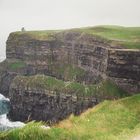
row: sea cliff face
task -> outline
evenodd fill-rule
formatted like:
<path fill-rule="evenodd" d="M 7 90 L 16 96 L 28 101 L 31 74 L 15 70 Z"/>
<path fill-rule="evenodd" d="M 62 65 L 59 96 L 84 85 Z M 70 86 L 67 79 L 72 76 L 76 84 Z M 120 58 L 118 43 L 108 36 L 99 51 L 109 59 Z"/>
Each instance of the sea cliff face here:
<path fill-rule="evenodd" d="M 111 99 L 116 98 L 116 96 L 108 95 L 103 93 L 96 90 L 96 95 L 94 95 L 85 99 L 82 95 L 81 97 L 75 101 L 71 94 L 71 93 L 68 94 L 61 91 L 56 95 L 56 91 L 52 90 L 52 95 L 48 90 L 41 91 L 40 87 L 38 87 L 39 83 L 35 86 L 39 88 L 33 89 L 32 90 L 26 86 L 22 89 L 22 81 L 24 81 L 24 76 L 26 77 L 34 76 L 40 74 L 53 77 L 66 82 L 74 82 L 86 86 L 90 85 L 98 87 L 98 85 L 104 81 L 110 80 L 119 87 L 130 94 L 140 92 L 140 50 L 136 49 L 124 49 L 121 46 L 112 44 L 111 42 L 105 39 L 95 36 L 75 31 L 64 31 L 62 32 L 55 32 L 49 33 L 45 36 L 38 32 L 19 32 L 11 33 L 8 38 L 7 42 L 6 51 L 6 60 L 0 64 L 0 92 L 11 98 L 12 106 L 11 117 L 15 120 L 20 120 L 20 118 L 23 120 L 31 119 L 44 120 L 51 120 L 57 121 L 64 118 L 72 113 L 78 114 L 89 107 L 93 106 L 102 100 L 107 99 Z M 16 77 L 20 75 L 23 76 L 19 79 L 15 82 Z M 72 92 L 76 93 L 76 88 Z M 36 114 L 43 114 L 40 116 Z M 97 93 L 99 94 L 97 98 Z M 20 83 L 18 87 L 18 83 Z M 94 93 L 93 91 L 90 93 Z M 81 100 L 83 101 L 81 104 Z"/>
<path fill-rule="evenodd" d="M 54 123 L 65 118 L 71 114 L 79 115 L 82 112 L 89 108 L 94 106 L 100 102 L 106 99 L 118 99 L 118 98 L 126 96 L 126 93 L 113 84 L 108 81 L 100 82 L 102 83 L 92 86 L 94 85 L 85 85 L 75 82 L 70 81 L 66 82 L 57 79 L 53 77 L 42 75 L 37 75 L 33 76 L 16 76 L 12 82 L 11 86 L 10 87 L 10 98 L 12 106 L 12 108 L 10 112 L 11 119 L 16 120 L 24 121 L 35 120 L 40 120 L 47 121 L 50 123 Z M 108 89 L 104 89 L 107 88 L 108 86 Z M 113 92 L 115 91 L 116 93 Z"/>
<path fill-rule="evenodd" d="M 140 50 L 136 49 L 124 49 L 119 46 L 112 46 L 110 42 L 101 38 L 83 33 L 68 31 L 65 32 L 52 34 L 47 35 L 47 37 L 42 39 L 33 37 L 29 34 L 25 32 L 26 33 L 12 33 L 9 37 L 7 43 L 7 48 L 6 53 L 7 59 L 7 63 L 9 63 L 8 72 L 19 73 L 19 74 L 28 75 L 43 74 L 52 76 L 66 81 L 73 80 L 82 83 L 89 84 L 93 83 L 94 84 L 98 83 L 102 80 L 108 78 L 113 79 L 118 85 L 122 87 L 129 92 L 140 92 L 140 85 L 139 81 L 140 73 Z M 121 80 L 123 82 L 123 86 L 122 84 Z"/>
<path fill-rule="evenodd" d="M 109 78 L 113 80 L 117 85 L 130 93 L 136 93 L 140 92 L 140 50 L 122 49 L 110 49 L 108 55 L 107 72 L 106 72 Z"/>
<path fill-rule="evenodd" d="M 24 76 L 17 76 L 13 81 L 10 88 L 10 98 L 12 106 L 12 108 L 10 112 L 10 115 L 12 120 L 29 121 L 33 119 L 34 120 L 47 121 L 51 124 L 59 121 L 65 118 L 71 114 L 79 115 L 82 112 L 88 108 L 94 106 L 99 103 L 99 98 L 95 97 L 95 92 L 93 93 L 89 92 L 91 91 L 86 92 L 86 89 L 91 90 L 89 87 L 81 85 L 81 84 L 70 82 L 64 82 L 60 80 L 58 80 L 54 78 L 43 75 L 35 75 L 37 76 L 32 76 L 28 77 Z"/>
<path fill-rule="evenodd" d="M 51 40 L 37 40 L 29 39 L 29 37 L 26 41 L 24 37 L 17 36 L 17 40 L 13 39 L 12 34 L 9 38 L 7 42 L 7 58 L 10 59 L 17 59 L 25 63 L 26 65 L 26 74 L 29 75 L 40 73 L 41 73 L 57 77 L 58 78 L 66 80 L 75 80 L 79 82 L 94 83 L 99 82 L 99 79 L 102 78 L 106 69 L 106 65 L 107 51 L 105 48 L 107 48 L 110 46 L 105 41 L 89 35 L 85 35 L 78 33 L 69 32 L 67 33 L 62 33 L 54 35 L 53 39 Z M 67 73 L 64 72 L 67 71 Z M 19 44 L 20 41 L 20 46 Z"/>

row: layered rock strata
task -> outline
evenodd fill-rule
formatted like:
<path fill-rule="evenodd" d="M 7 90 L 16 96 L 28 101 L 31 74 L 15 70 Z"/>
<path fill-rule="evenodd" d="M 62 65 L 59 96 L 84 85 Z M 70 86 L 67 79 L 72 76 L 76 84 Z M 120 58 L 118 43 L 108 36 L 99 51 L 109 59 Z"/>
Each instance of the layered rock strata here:
<path fill-rule="evenodd" d="M 108 78 L 115 82 L 117 85 L 130 93 L 139 93 L 140 91 L 140 50 L 122 49 L 109 49 L 108 54 L 108 58 L 106 74 L 107 74 Z"/>
<path fill-rule="evenodd" d="M 10 89 L 10 98 L 12 106 L 11 110 L 9 114 L 12 120 L 28 121 L 33 120 L 48 121 L 51 125 L 51 123 L 55 123 L 65 118 L 71 114 L 79 115 L 82 112 L 88 108 L 96 105 L 99 101 L 99 99 L 91 94 L 87 93 L 86 90 L 87 88 L 89 91 L 89 88 L 76 83 L 68 82 L 64 82 L 51 77 L 49 77 L 42 75 L 38 75 L 30 77 L 17 76 L 12 83 Z"/>
<path fill-rule="evenodd" d="M 7 52 L 6 50 L 7 58 L 7 62 L 15 64 L 13 63 L 19 61 L 25 66 L 15 68 L 15 70 L 9 70 L 10 71 L 18 73 L 25 75 L 29 75 L 42 74 L 49 75 L 66 81 L 73 80 L 81 83 L 90 84 L 94 84 L 98 83 L 104 79 L 109 78 L 114 80 L 118 85 L 122 87 L 129 92 L 140 92 L 140 85 L 139 81 L 140 73 L 140 50 L 132 49 L 123 49 L 119 46 L 112 46 L 110 42 L 98 37 L 77 32 L 67 31 L 68 32 L 57 33 L 48 35 L 48 37 L 42 40 L 39 38 L 34 38 L 27 33 L 18 33 L 20 34 L 12 33 L 9 37 L 7 43 Z"/>
<path fill-rule="evenodd" d="M 90 97 L 86 98 L 82 96 L 78 98 L 76 95 L 74 96 L 68 93 L 65 94 L 61 91 L 58 92 L 53 90 L 52 91 L 40 89 L 37 84 L 35 90 L 28 87 L 21 88 L 23 83 L 18 87 L 13 80 L 17 75 L 29 76 L 33 75 L 42 74 L 50 76 L 65 81 L 71 81 L 79 83 L 83 85 L 89 85 L 98 84 L 105 80 L 110 80 L 114 83 L 119 87 L 126 91 L 130 94 L 140 92 L 140 50 L 135 49 L 131 50 L 127 49 L 123 49 L 122 47 L 116 45 L 112 45 L 111 42 L 96 36 L 90 35 L 84 33 L 71 31 L 65 31 L 58 33 L 49 33 L 46 37 L 38 36 L 34 33 L 26 32 L 19 32 L 11 33 L 7 41 L 6 52 L 7 57 L 5 61 L 0 64 L 0 92 L 7 96 L 11 98 L 12 105 L 11 118 L 15 120 L 23 120 L 23 121 L 32 119 L 53 121 L 54 122 L 62 119 L 72 113 L 78 114 L 89 107 L 93 106 L 103 99 L 108 99 L 109 97 L 103 97 L 98 96 L 98 99 L 95 95 Z M 76 89 L 72 92 L 76 93 Z M 23 79 L 21 78 L 20 83 Z"/>

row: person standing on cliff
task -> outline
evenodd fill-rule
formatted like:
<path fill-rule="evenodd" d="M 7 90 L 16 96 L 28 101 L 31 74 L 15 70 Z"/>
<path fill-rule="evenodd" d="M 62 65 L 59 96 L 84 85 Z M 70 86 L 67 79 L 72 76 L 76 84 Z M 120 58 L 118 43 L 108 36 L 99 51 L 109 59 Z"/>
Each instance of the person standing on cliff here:
<path fill-rule="evenodd" d="M 24 32 L 25 30 L 24 26 L 23 28 L 22 26 L 21 31 Z"/>

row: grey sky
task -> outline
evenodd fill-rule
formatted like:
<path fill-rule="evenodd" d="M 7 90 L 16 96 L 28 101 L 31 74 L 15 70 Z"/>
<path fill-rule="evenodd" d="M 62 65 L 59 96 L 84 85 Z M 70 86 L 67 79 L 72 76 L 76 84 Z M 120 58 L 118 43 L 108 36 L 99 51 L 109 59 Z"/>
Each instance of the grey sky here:
<path fill-rule="evenodd" d="M 28 30 L 51 29 L 69 28 L 74 27 L 91 26 L 104 24 L 110 24 L 129 26 L 140 26 L 140 0 L 0 0 L 0 54 L 0 58 L 4 56 L 5 54 L 5 42 L 10 32 L 20 30 L 23 26 Z"/>

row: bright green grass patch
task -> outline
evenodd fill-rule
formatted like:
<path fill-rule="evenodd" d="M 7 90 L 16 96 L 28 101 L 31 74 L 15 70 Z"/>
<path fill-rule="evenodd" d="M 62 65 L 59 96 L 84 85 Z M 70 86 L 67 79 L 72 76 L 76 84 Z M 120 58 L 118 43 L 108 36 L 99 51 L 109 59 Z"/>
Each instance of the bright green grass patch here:
<path fill-rule="evenodd" d="M 37 124 L 33 123 L 29 124 L 25 127 L 21 129 L 18 129 L 12 130 L 8 132 L 3 133 L 3 131 L 0 135 L 0 139 L 3 140 L 25 140 L 29 139 L 40 140 L 134 140 L 132 139 L 140 134 L 140 106 L 139 108 L 140 102 L 140 94 L 134 96 L 115 101 L 105 101 L 102 103 L 93 108 L 88 110 L 84 113 L 79 116 L 73 116 L 73 115 L 69 118 L 61 122 L 55 126 L 48 130 L 43 130 L 36 126 Z"/>
<path fill-rule="evenodd" d="M 15 61 L 17 62 L 12 62 L 8 64 L 8 68 L 14 70 L 21 68 L 23 68 L 27 65 L 22 61 Z"/>
<path fill-rule="evenodd" d="M 127 94 L 127 92 L 126 92 L 117 86 L 117 85 L 110 81 L 103 81 L 99 86 L 97 89 L 98 92 L 98 90 L 101 92 L 99 92 L 101 96 L 111 98 L 115 97 L 113 98 L 117 97 L 115 98 L 120 97 L 125 97 Z"/>
<path fill-rule="evenodd" d="M 140 49 L 140 27 L 130 27 L 114 26 L 95 26 L 97 27 L 92 27 L 86 28 L 76 29 L 82 32 L 89 33 L 87 34 L 97 35 L 106 39 L 113 41 L 118 42 L 118 44 L 122 45 L 126 48 L 132 49 L 137 48 L 135 49 Z"/>
<path fill-rule="evenodd" d="M 126 43 L 120 42 L 121 45 L 125 47 L 123 48 L 134 49 L 140 49 L 140 42 L 124 42 Z"/>

